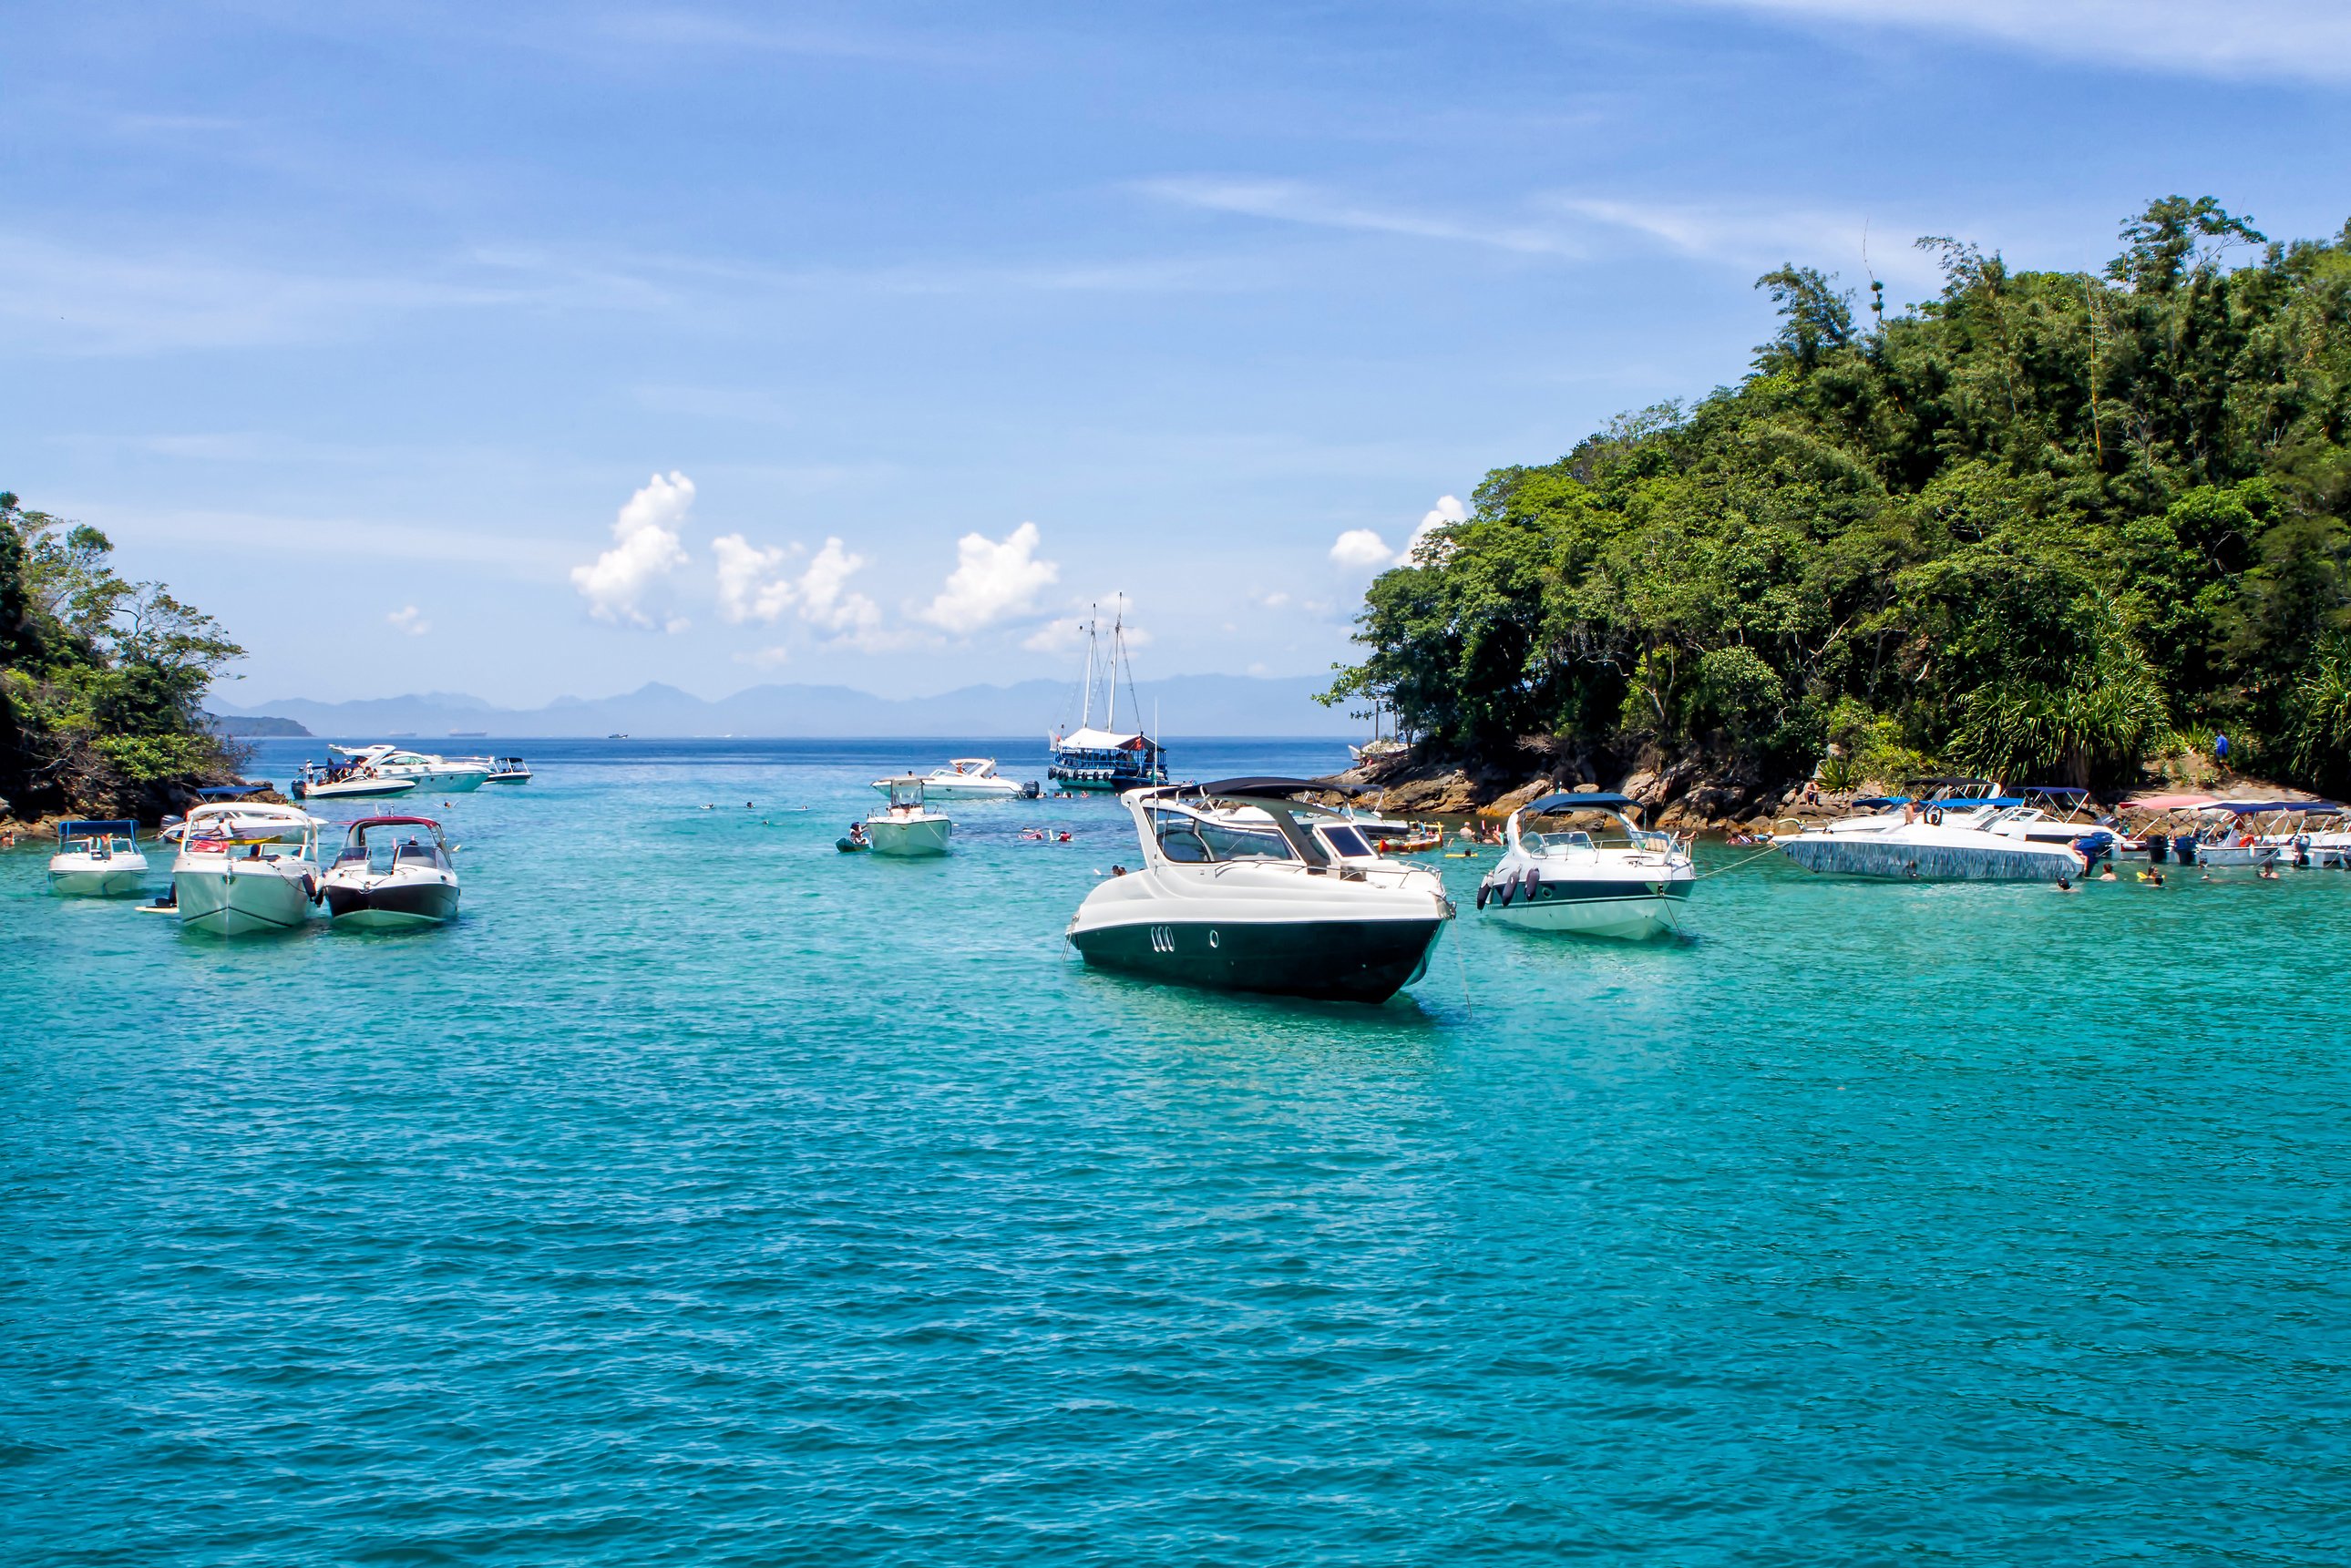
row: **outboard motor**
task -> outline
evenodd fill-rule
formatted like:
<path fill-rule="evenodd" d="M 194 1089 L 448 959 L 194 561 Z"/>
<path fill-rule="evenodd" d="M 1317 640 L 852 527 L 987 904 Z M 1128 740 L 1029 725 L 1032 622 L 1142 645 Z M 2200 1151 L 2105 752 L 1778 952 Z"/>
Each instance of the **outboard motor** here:
<path fill-rule="evenodd" d="M 1020 792 L 1021 798 L 1030 800 L 1040 799 L 1040 786 L 1037 781 L 1031 780 L 1022 784 Z"/>

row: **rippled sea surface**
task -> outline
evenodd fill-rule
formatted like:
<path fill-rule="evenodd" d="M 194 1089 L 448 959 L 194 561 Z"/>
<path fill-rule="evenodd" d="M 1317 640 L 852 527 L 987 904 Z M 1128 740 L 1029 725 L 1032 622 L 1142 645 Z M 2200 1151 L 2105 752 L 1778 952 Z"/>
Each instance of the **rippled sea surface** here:
<path fill-rule="evenodd" d="M 926 864 L 833 852 L 874 775 L 962 744 L 530 742 L 537 783 L 450 798 L 466 913 L 441 933 L 212 941 L 124 905 L 47 898 L 38 850 L 0 856 L 0 1552 L 9 1564 L 1864 1562 L 2342 1563 L 2351 1514 L 2351 1073 L 2345 1068 L 2351 873 L 2090 889 L 1839 883 L 1712 847 L 1688 941 L 1630 946 L 1490 929 L 1468 907 L 1479 861 L 1442 862 L 1464 908 L 1423 984 L 1378 1009 L 1185 992 L 1084 971 L 1061 931 L 1097 874 L 1135 852 L 1124 815 L 1108 803 L 959 804 L 956 854 Z M 1186 774 L 1330 768 L 1335 745 L 1244 742 L 1176 749 Z M 255 766 L 283 779 L 300 747 L 271 743 Z M 1071 827 L 1070 846 L 1019 841 L 1029 824 Z"/>

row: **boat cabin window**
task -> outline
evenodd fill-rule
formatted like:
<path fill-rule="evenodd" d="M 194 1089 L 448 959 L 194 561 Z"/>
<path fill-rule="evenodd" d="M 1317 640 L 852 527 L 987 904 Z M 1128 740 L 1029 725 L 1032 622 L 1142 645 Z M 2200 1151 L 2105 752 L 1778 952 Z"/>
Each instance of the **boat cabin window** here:
<path fill-rule="evenodd" d="M 1297 858 L 1288 842 L 1272 825 L 1259 827 L 1217 822 L 1179 812 L 1162 810 L 1155 812 L 1154 828 L 1164 857 L 1174 863 L 1225 863 L 1248 861 L 1290 861 Z"/>
<path fill-rule="evenodd" d="M 1373 857 L 1374 852 L 1359 830 L 1352 826 L 1325 823 L 1318 828 L 1319 832 L 1332 852 L 1342 858 Z"/>

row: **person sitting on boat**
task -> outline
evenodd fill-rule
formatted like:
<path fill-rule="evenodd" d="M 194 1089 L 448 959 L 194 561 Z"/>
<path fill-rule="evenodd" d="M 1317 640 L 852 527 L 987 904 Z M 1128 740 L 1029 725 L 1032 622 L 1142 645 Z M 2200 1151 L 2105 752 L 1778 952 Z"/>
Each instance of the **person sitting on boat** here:
<path fill-rule="evenodd" d="M 852 821 L 849 828 L 848 836 L 849 841 L 853 846 L 863 847 L 867 842 L 867 837 L 862 821 Z"/>

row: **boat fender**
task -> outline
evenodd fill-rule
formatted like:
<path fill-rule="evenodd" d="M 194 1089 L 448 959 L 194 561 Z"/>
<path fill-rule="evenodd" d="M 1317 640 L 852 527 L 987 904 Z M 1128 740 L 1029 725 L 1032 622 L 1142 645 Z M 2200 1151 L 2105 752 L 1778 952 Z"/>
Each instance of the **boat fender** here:
<path fill-rule="evenodd" d="M 306 899 L 315 905 L 320 901 L 323 895 L 323 889 L 312 873 L 305 873 L 302 879 L 302 884 Z"/>
<path fill-rule="evenodd" d="M 1506 878 L 1496 884 L 1493 891 L 1501 907 L 1508 908 L 1512 903 L 1517 888 L 1516 878 Z"/>
<path fill-rule="evenodd" d="M 1477 909 L 1482 910 L 1486 907 L 1491 891 L 1487 883 L 1481 881 L 1477 889 L 1475 901 Z"/>
<path fill-rule="evenodd" d="M 1536 901 L 1541 886 L 1541 877 L 1539 869 L 1530 865 L 1521 875 L 1521 896 L 1531 903 Z"/>

